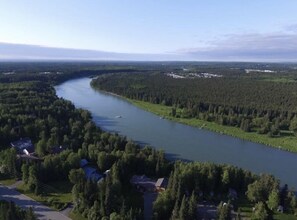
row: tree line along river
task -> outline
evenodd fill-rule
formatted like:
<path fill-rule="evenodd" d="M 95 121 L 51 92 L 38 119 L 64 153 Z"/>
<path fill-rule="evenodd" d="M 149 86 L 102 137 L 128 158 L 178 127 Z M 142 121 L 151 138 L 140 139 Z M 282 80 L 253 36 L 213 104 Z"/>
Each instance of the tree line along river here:
<path fill-rule="evenodd" d="M 195 161 L 231 164 L 251 171 L 257 173 L 270 173 L 280 179 L 283 184 L 285 183 L 297 190 L 297 175 L 295 170 L 297 167 L 297 154 L 284 151 L 268 147 L 264 145 L 251 142 L 209 131 L 181 124 L 161 118 L 160 117 L 136 107 L 127 101 L 117 96 L 94 90 L 90 85 L 91 78 L 81 78 L 67 81 L 55 87 L 58 96 L 70 101 L 77 107 L 89 110 L 92 114 L 94 122 L 104 130 L 111 132 L 116 132 L 144 145 L 150 145 L 159 149 L 163 149 L 169 158 L 191 160 Z"/>

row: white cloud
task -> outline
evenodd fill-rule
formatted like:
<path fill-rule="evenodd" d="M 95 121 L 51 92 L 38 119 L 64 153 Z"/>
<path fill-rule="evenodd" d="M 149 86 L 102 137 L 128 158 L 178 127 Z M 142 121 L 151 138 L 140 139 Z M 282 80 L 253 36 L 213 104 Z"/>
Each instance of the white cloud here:
<path fill-rule="evenodd" d="M 136 54 L 109 52 L 102 51 L 55 48 L 31 45 L 0 43 L 0 59 L 54 59 L 93 60 L 124 60 L 147 61 L 178 60 L 182 61 L 186 60 L 209 61 L 262 61 L 279 62 L 286 61 L 297 62 L 297 24 L 289 26 L 278 32 L 263 34 L 255 33 L 226 35 L 223 39 L 219 39 L 215 41 L 208 41 L 206 46 L 201 47 L 180 49 L 171 53 L 155 54 Z"/>
<path fill-rule="evenodd" d="M 297 25 L 292 25 L 280 32 L 275 33 L 263 34 L 257 34 L 259 33 L 229 35 L 222 39 L 215 42 L 213 41 L 209 43 L 209 46 L 197 48 L 188 48 L 182 49 L 177 51 L 178 54 L 182 54 L 190 58 L 205 60 L 242 61 L 297 61 Z"/>
<path fill-rule="evenodd" d="M 137 54 L 121 53 L 89 50 L 62 48 L 48 47 L 32 45 L 16 44 L 4 43 L 0 43 L 0 59 L 5 60 L 21 60 L 25 59 L 30 60 L 133 60 L 137 61 L 156 60 L 175 60 L 175 55 L 159 54 Z"/>

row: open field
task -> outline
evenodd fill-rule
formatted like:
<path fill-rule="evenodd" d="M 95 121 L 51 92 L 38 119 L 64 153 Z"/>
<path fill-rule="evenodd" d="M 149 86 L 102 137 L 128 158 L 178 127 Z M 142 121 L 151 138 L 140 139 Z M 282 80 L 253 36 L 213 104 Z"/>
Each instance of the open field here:
<path fill-rule="evenodd" d="M 61 181 L 56 181 L 58 182 L 53 182 L 47 185 L 43 184 L 42 183 L 41 189 L 42 187 L 42 194 L 38 196 L 28 190 L 25 185 L 21 185 L 17 187 L 17 190 L 22 193 L 30 197 L 35 200 L 44 204 L 56 210 L 61 210 L 65 208 L 68 204 L 72 202 L 72 196 L 71 192 L 72 186 L 69 182 Z"/>

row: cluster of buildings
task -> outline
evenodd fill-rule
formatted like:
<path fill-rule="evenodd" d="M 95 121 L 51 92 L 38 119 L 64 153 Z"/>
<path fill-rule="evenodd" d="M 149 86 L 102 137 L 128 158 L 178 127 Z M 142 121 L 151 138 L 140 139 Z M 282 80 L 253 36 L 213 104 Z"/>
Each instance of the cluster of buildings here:
<path fill-rule="evenodd" d="M 168 178 L 160 178 L 155 181 L 143 175 L 141 176 L 135 175 L 131 178 L 130 183 L 136 187 L 138 191 L 145 192 L 158 192 L 163 191 L 166 189 L 168 182 Z M 37 160 L 41 160 L 34 156 L 35 148 L 30 138 L 20 138 L 22 139 L 12 142 L 11 143 L 11 147 L 15 148 L 19 157 L 24 159 Z M 94 181 L 99 182 L 105 178 L 111 170 L 107 170 L 103 173 L 100 173 L 95 167 L 90 164 L 88 160 L 82 159 L 80 162 L 80 166 L 84 171 L 86 179 Z M 62 146 L 52 147 L 50 154 L 56 154 L 61 152 L 65 149 Z"/>
<path fill-rule="evenodd" d="M 166 73 L 165 75 L 176 79 L 189 78 L 218 78 L 223 77 L 222 75 L 210 73 L 204 72 L 206 73 L 184 73 L 181 75 L 171 72 L 172 73 Z"/>
<path fill-rule="evenodd" d="M 274 73 L 277 72 L 272 70 L 268 70 L 266 69 L 267 70 L 253 69 L 245 69 L 245 72 L 248 73 L 254 72 L 263 73 Z"/>

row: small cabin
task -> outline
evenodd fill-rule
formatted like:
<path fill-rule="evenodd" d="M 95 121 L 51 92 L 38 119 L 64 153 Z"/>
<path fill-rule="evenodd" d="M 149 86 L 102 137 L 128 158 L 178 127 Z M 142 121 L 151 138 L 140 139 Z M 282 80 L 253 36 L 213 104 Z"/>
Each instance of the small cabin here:
<path fill-rule="evenodd" d="M 22 154 L 29 155 L 33 154 L 35 150 L 34 145 L 32 143 L 31 139 L 27 138 L 21 138 L 21 139 L 17 141 L 11 142 L 11 147 L 15 148 L 18 154 Z"/>
<path fill-rule="evenodd" d="M 98 172 L 98 170 L 93 167 L 89 165 L 89 163 L 86 159 L 82 159 L 80 162 L 80 167 L 84 170 L 85 176 L 87 180 L 90 180 L 94 182 L 99 182 L 102 178 L 103 180 L 104 176 Z"/>
<path fill-rule="evenodd" d="M 130 179 L 130 183 L 135 186 L 138 191 L 143 192 L 151 192 L 155 191 L 155 182 L 151 179 L 147 177 L 144 175 L 141 176 L 135 175 Z"/>

